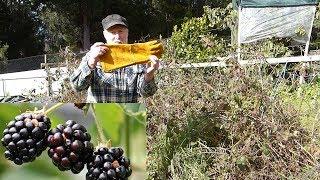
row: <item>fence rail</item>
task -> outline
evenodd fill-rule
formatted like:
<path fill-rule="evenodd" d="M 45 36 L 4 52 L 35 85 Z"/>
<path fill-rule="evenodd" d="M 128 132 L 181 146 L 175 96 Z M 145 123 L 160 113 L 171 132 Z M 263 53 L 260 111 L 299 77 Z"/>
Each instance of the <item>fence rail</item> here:
<path fill-rule="evenodd" d="M 43 83 L 43 89 L 48 92 L 57 92 L 56 88 L 51 85 L 45 84 L 49 82 L 47 80 L 48 74 L 44 69 L 40 69 L 40 64 L 38 70 L 19 72 L 12 73 L 0 74 L 0 97 L 5 97 L 9 94 L 10 95 L 21 95 L 26 91 L 22 89 L 24 88 L 29 91 L 35 88 L 37 83 Z M 311 55 L 309 56 L 282 57 L 280 58 L 270 58 L 262 59 L 243 60 L 238 63 L 241 65 L 250 65 L 260 63 L 268 63 L 272 65 L 286 63 L 311 62 L 315 62 L 320 61 L 320 55 Z M 231 66 L 235 63 L 228 63 L 230 60 L 235 62 L 236 57 L 232 56 L 226 57 L 218 57 L 214 60 L 218 60 L 215 62 L 193 63 L 178 64 L 172 65 L 160 65 L 160 69 L 181 68 L 194 68 L 217 67 L 222 67 Z M 54 61 L 48 60 L 46 64 L 54 64 Z M 63 62 L 61 57 L 59 61 L 56 58 L 55 62 Z M 64 71 L 66 71 L 66 67 L 59 67 Z M 46 89 L 48 87 L 55 88 L 55 90 L 51 89 Z M 56 68 L 51 68 L 52 72 L 54 72 Z"/>
<path fill-rule="evenodd" d="M 61 53 L 56 53 L 54 54 L 47 54 L 34 56 L 22 58 L 14 59 L 7 60 L 5 63 L 1 62 L 0 63 L 0 74 L 12 73 L 17 72 L 28 71 L 33 70 L 42 69 L 41 64 L 46 63 L 53 63 L 51 64 L 58 63 L 62 63 L 66 61 L 62 55 L 61 57 Z M 79 57 L 85 54 L 86 52 L 87 51 L 83 52 L 80 52 L 76 54 L 74 54 L 78 57 Z"/>

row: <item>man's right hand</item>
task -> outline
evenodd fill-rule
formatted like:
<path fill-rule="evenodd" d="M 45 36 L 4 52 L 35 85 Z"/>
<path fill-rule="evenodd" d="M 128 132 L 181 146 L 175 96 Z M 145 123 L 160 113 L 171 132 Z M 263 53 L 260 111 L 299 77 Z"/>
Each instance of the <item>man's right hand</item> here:
<path fill-rule="evenodd" d="M 109 49 L 105 44 L 105 43 L 100 42 L 96 42 L 96 43 L 92 45 L 89 52 L 88 51 L 89 55 L 88 66 L 92 69 L 94 69 L 99 61 L 100 60 L 99 57 L 103 55 L 109 51 Z"/>

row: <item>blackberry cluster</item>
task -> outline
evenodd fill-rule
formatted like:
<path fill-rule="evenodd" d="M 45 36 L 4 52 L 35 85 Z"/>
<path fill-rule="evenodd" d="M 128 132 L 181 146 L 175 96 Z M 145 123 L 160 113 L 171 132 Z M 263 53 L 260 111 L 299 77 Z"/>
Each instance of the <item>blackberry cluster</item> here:
<path fill-rule="evenodd" d="M 4 154 L 7 159 L 13 161 L 15 164 L 20 165 L 23 163 L 30 162 L 34 161 L 47 147 L 47 143 L 46 139 L 51 125 L 50 119 L 42 114 L 38 114 L 24 113 L 17 116 L 13 120 L 8 123 L 7 128 L 3 132 L 3 137 L 1 141 L 6 150 Z"/>
<path fill-rule="evenodd" d="M 85 127 L 79 124 L 72 120 L 68 120 L 64 125 L 60 124 L 55 128 L 50 131 L 48 138 L 48 143 L 49 147 L 48 154 L 52 161 L 54 165 L 58 167 L 58 169 L 62 171 L 70 170 L 75 174 L 79 173 L 83 169 L 85 164 L 86 164 L 88 159 L 93 155 L 93 144 L 90 142 L 91 138 L 90 134 L 87 131 Z"/>
<path fill-rule="evenodd" d="M 87 171 L 86 178 L 88 180 L 98 180 L 96 179 L 103 180 L 109 179 L 116 180 L 124 180 L 128 178 L 131 174 L 132 172 L 130 165 L 130 160 L 122 155 L 124 153 L 123 149 L 118 147 L 114 147 L 109 149 L 104 147 L 102 147 L 95 151 L 90 161 L 87 165 L 88 173 Z"/>

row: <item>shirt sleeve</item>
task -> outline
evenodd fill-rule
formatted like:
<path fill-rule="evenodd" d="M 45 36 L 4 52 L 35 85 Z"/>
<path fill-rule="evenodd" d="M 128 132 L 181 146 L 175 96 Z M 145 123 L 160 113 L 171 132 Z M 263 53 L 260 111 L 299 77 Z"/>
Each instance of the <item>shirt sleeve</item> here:
<path fill-rule="evenodd" d="M 143 74 L 142 72 L 138 78 L 138 93 L 143 97 L 147 97 L 151 96 L 155 94 L 158 88 L 154 78 L 151 81 L 147 82 L 146 82 L 144 77 L 144 73 Z"/>
<path fill-rule="evenodd" d="M 73 73 L 70 77 L 70 79 L 72 86 L 76 91 L 80 91 L 87 90 L 91 83 L 91 81 L 93 74 L 93 69 L 90 69 L 89 65 L 88 67 L 89 54 L 87 53 L 82 59 L 82 60 L 79 66 Z"/>

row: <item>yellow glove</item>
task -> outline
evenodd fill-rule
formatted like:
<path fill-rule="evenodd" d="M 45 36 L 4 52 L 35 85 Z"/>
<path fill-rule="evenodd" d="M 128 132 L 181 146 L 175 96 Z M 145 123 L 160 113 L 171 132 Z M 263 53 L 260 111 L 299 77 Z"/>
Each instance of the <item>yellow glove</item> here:
<path fill-rule="evenodd" d="M 152 41 L 145 43 L 148 44 L 147 47 L 148 52 L 152 55 L 156 55 L 159 58 L 163 52 L 163 45 L 158 41 Z"/>
<path fill-rule="evenodd" d="M 136 64 L 143 64 L 148 62 L 149 60 L 150 55 L 156 55 L 159 59 L 163 52 L 163 45 L 158 41 L 148 41 L 150 42 L 142 43 L 126 44 L 106 45 L 109 49 L 109 51 L 104 55 L 100 57 L 100 62 L 102 66 L 102 69 L 106 72 L 108 72 L 112 70 Z"/>

